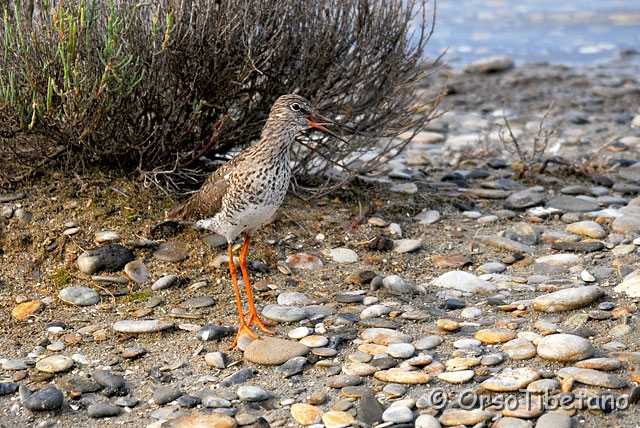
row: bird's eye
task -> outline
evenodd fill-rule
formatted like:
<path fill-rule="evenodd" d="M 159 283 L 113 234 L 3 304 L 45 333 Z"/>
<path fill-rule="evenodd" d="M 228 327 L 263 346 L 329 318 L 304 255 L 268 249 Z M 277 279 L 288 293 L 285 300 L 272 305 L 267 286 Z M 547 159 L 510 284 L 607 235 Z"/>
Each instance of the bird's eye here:
<path fill-rule="evenodd" d="M 290 106 L 290 108 L 294 111 L 300 111 L 301 107 L 298 103 L 292 103 Z"/>

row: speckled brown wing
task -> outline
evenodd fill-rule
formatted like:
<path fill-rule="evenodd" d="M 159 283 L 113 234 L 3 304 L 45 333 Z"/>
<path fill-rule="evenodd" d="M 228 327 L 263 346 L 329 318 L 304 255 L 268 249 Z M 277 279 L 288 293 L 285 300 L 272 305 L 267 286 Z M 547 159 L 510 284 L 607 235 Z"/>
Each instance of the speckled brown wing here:
<path fill-rule="evenodd" d="M 225 179 L 225 175 L 232 169 L 231 161 L 222 166 L 217 170 L 205 181 L 200 189 L 188 199 L 182 203 L 177 205 L 167 212 L 167 219 L 177 221 L 195 221 L 212 217 L 221 210 L 222 203 L 222 199 L 229 187 L 228 181 Z"/>

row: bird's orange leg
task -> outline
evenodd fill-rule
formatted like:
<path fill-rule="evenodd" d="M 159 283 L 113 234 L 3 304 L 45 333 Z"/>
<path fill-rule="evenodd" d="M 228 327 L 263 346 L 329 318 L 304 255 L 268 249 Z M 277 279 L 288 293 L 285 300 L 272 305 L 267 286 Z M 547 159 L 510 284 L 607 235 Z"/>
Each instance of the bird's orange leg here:
<path fill-rule="evenodd" d="M 230 349 L 235 348 L 239 339 L 242 334 L 247 334 L 254 338 L 257 338 L 256 334 L 251 331 L 248 325 L 245 321 L 243 314 L 243 310 L 239 287 L 237 277 L 237 269 L 234 263 L 232 246 L 229 242 L 228 248 L 229 256 L 229 268 L 232 279 L 237 304 L 239 313 L 240 323 L 236 337 Z"/>
<path fill-rule="evenodd" d="M 249 307 L 249 313 L 248 311 L 249 318 L 246 323 L 248 327 L 254 322 L 260 330 L 268 334 L 276 334 L 267 328 L 266 325 L 272 326 L 277 324 L 274 323 L 263 321 L 259 319 L 255 306 L 246 265 L 247 254 L 250 241 L 250 237 L 246 236 L 240 255 L 240 266 L 246 290 Z"/>

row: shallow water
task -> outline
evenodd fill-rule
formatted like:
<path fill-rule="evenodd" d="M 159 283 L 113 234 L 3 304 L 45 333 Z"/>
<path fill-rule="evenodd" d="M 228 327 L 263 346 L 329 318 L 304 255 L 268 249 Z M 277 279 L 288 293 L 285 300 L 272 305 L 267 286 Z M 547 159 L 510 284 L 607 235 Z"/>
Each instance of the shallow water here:
<path fill-rule="evenodd" d="M 568 0 L 564 1 L 542 0 L 438 0 L 435 32 L 425 50 L 426 55 L 432 58 L 448 47 L 446 62 L 456 67 L 478 58 L 494 55 L 508 55 L 518 63 L 534 61 L 543 61 L 573 65 L 588 65 L 624 57 L 631 61 L 640 62 L 640 0 Z"/>

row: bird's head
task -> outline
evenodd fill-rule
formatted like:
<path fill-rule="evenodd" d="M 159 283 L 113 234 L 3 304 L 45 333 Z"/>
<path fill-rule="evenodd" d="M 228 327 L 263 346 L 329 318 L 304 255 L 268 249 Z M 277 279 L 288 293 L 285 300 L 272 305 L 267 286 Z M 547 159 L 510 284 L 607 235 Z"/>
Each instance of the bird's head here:
<path fill-rule="evenodd" d="M 282 96 L 274 103 L 269 117 L 277 117 L 281 120 L 287 121 L 295 126 L 297 131 L 303 130 L 309 127 L 312 127 L 343 141 L 346 141 L 325 127 L 325 125 L 337 124 L 336 122 L 315 112 L 309 101 L 298 95 L 291 94 Z"/>

